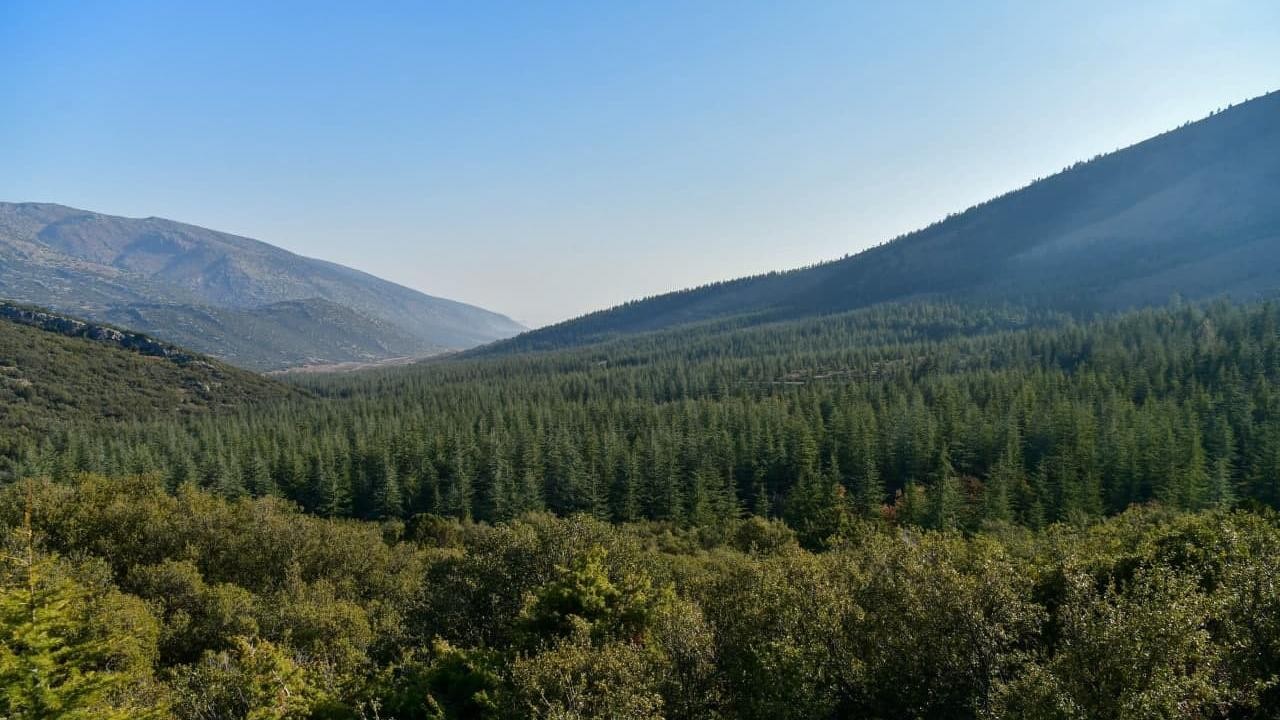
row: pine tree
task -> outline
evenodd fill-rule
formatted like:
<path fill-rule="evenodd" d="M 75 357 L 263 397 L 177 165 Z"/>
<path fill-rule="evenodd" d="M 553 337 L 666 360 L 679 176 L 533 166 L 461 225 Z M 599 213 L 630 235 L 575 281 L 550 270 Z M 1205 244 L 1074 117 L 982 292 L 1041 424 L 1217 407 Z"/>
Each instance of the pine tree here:
<path fill-rule="evenodd" d="M 376 484 L 375 506 L 378 519 L 394 519 L 401 518 L 404 512 L 403 501 L 399 476 L 394 463 L 390 456 L 385 456 L 382 462 L 382 470 Z"/>
<path fill-rule="evenodd" d="M 442 499 L 442 509 L 446 515 L 461 519 L 471 519 L 473 515 L 473 500 L 474 496 L 473 479 L 470 454 L 459 439 L 455 444 L 452 461 L 451 474 L 446 490 Z"/>
<path fill-rule="evenodd" d="M 514 514 L 518 515 L 543 509 L 544 505 L 543 495 L 544 491 L 544 467 L 540 444 L 535 436 L 523 438 L 520 460 L 519 481 L 516 488 Z"/>
<path fill-rule="evenodd" d="M 901 490 L 896 494 L 893 509 L 893 515 L 896 522 L 903 526 L 926 526 L 929 521 L 929 504 L 925 496 L 925 492 L 913 479 L 908 479 Z"/>
<path fill-rule="evenodd" d="M 195 483 L 198 479 L 198 476 L 196 468 L 188 457 L 184 455 L 177 459 L 171 462 L 170 468 L 167 481 L 167 485 L 170 490 L 174 490 L 189 482 Z"/>
<path fill-rule="evenodd" d="M 831 463 L 825 472 L 805 472 L 795 485 L 787 498 L 784 517 L 789 525 L 796 531 L 797 537 L 804 546 L 811 548 L 819 548 L 832 536 L 844 530 L 850 522 L 847 492 L 838 480 L 839 472 L 833 457 Z"/>
<path fill-rule="evenodd" d="M 317 501 L 316 509 L 319 514 L 330 518 L 347 516 L 351 512 L 352 506 L 351 490 L 345 475 L 330 469 L 324 459 L 318 455 L 311 455 L 307 474 L 308 482 Z"/>
<path fill-rule="evenodd" d="M 1237 500 L 1235 475 L 1233 463 L 1236 450 L 1236 444 L 1230 424 L 1220 417 L 1215 417 L 1214 424 L 1215 432 L 1211 433 L 1210 439 L 1214 441 L 1214 459 L 1211 464 L 1207 501 L 1210 507 L 1219 508 L 1232 508 Z"/>
<path fill-rule="evenodd" d="M 628 453 L 623 457 L 618 458 L 610 467 L 612 478 L 610 493 L 610 508 L 613 521 L 630 522 L 639 520 L 641 511 L 637 480 L 639 473 L 638 466 L 634 454 Z"/>
<path fill-rule="evenodd" d="M 37 550 L 28 505 L 24 523 L 10 538 L 0 565 L 0 716 L 14 720 L 42 720 L 55 717 L 70 720 L 121 720 L 163 718 L 168 714 L 150 676 L 150 655 L 156 635 L 155 621 L 140 602 L 114 593 L 93 595 L 73 578 L 65 565 Z"/>
<path fill-rule="evenodd" d="M 1010 436 L 1006 447 L 993 469 L 984 488 L 981 503 L 981 514 L 983 522 L 1004 523 L 1013 521 L 1012 490 L 1021 483 L 1023 470 L 1021 456 L 1020 442 L 1015 430 Z"/>
<path fill-rule="evenodd" d="M 752 463 L 752 513 L 760 517 L 771 517 L 772 503 L 769 496 L 769 490 L 765 481 L 765 471 L 760 465 Z"/>
<path fill-rule="evenodd" d="M 516 516 L 518 504 L 515 473 L 502 442 L 495 437 L 489 442 L 489 484 L 490 492 L 488 512 L 489 519 L 496 521 L 508 520 Z"/>
<path fill-rule="evenodd" d="M 715 483 L 714 471 L 704 467 L 700 467 L 694 471 L 685 485 L 688 489 L 685 497 L 687 504 L 684 513 L 684 517 L 689 524 L 695 527 L 704 527 L 713 525 L 718 519 L 715 512 L 712 487 Z"/>
<path fill-rule="evenodd" d="M 1193 429 L 1187 442 L 1186 458 L 1179 474 L 1176 502 L 1180 508 L 1190 510 L 1200 510 L 1211 504 L 1211 478 L 1206 462 L 1205 452 L 1198 429 Z"/>
<path fill-rule="evenodd" d="M 928 511 L 929 527 L 941 530 L 957 529 L 964 519 L 964 498 L 959 479 L 954 477 L 943 477 L 928 492 L 929 507 Z"/>
<path fill-rule="evenodd" d="M 249 451 L 240 465 L 241 473 L 241 483 L 250 495 L 257 497 L 276 495 L 279 491 L 272 478 L 268 466 L 256 452 Z"/>
<path fill-rule="evenodd" d="M 886 490 L 878 469 L 874 456 L 868 454 L 864 457 L 861 473 L 856 476 L 855 492 L 853 500 L 859 515 L 868 518 L 876 518 L 880 517 L 885 500 Z"/>

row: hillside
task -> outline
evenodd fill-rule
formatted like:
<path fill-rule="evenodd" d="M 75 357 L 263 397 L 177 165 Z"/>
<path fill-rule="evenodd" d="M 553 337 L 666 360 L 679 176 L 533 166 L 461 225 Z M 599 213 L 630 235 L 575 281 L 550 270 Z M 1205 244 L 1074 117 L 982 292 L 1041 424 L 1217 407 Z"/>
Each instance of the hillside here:
<path fill-rule="evenodd" d="M 286 398 L 298 392 L 282 384 L 134 332 L 91 323 L 29 307 L 0 302 L 0 437 L 0 476 L 5 472 L 5 457 L 20 443 L 55 428 L 65 429 L 83 421 L 127 419 L 132 420 L 166 418 L 214 411 L 250 402 Z"/>
<path fill-rule="evenodd" d="M 688 719 L 839 718 L 1267 718 L 1280 701 L 1275 685 L 1280 597 L 1271 589 L 1280 566 L 1280 394 L 1280 306 L 1219 302 L 1139 310 L 1090 319 L 954 304 L 900 303 L 765 326 L 676 329 L 582 348 L 300 379 L 316 396 L 194 419 L 55 428 L 29 453 L 28 467 L 89 471 L 67 482 L 16 483 L 0 494 L 0 520 L 17 527 L 30 509 L 44 549 L 87 564 L 98 597 L 116 588 L 137 598 L 135 616 L 97 610 L 151 660 L 130 667 L 173 694 L 182 720 L 206 720 L 211 706 L 233 719 L 279 716 L 267 689 L 289 681 L 302 717 L 357 717 L 374 697 L 381 717 L 421 718 L 438 696 L 456 708 L 435 717 Z M 584 712 L 545 713 L 549 683 L 568 707 L 592 681 L 602 673 L 598 700 Z M 496 712 L 472 712 L 474 696 L 503 703 Z M 151 621 L 149 633 L 120 624 L 129 616 Z"/>
<path fill-rule="evenodd" d="M 107 322 L 164 337 L 180 345 L 216 351 L 217 357 L 240 367 L 262 371 L 324 363 L 365 362 L 443 352 L 448 347 L 429 345 L 393 324 L 365 316 L 341 305 L 317 298 L 306 300 L 284 301 L 249 309 L 163 304 L 140 304 L 105 307 L 96 314 Z"/>
<path fill-rule="evenodd" d="M 333 263 L 302 257 L 259 241 L 158 218 L 130 219 L 40 203 L 0 203 L 0 296 L 43 305 L 104 322 L 123 322 L 163 338 L 249 367 L 268 369 L 312 362 L 362 361 L 470 347 L 509 336 L 524 329 L 508 318 L 470 305 L 430 296 Z"/>
<path fill-rule="evenodd" d="M 1174 294 L 1193 299 L 1228 294 L 1238 299 L 1266 295 L 1280 286 L 1280 91 L 1252 100 L 1133 146 L 1086 162 L 888 243 L 844 259 L 804 269 L 730 281 L 638 301 L 523 335 L 497 349 L 545 348 L 589 342 L 612 335 L 647 331 L 715 318 L 742 316 L 748 321 L 780 320 L 852 309 L 878 303 L 925 297 L 1006 301 L 1071 310 L 1097 310 L 1165 302 Z"/>

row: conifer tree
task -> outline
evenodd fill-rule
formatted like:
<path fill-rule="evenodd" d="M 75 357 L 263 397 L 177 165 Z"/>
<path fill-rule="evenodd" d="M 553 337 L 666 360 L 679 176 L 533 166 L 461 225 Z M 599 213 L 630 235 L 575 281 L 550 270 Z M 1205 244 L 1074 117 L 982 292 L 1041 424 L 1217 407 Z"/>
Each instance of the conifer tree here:
<path fill-rule="evenodd" d="M 886 490 L 874 457 L 870 454 L 866 454 L 863 459 L 861 471 L 856 477 L 855 491 L 853 501 L 859 515 L 868 518 L 878 518 L 885 501 Z"/>
<path fill-rule="evenodd" d="M 317 511 L 323 516 L 331 518 L 348 516 L 352 509 L 352 501 L 350 487 L 345 475 L 330 469 L 324 459 L 318 455 L 312 455 L 309 461 L 308 482 L 317 500 Z"/>
<path fill-rule="evenodd" d="M 1178 507 L 1189 510 L 1199 510 L 1211 505 L 1212 482 L 1200 433 L 1198 429 L 1193 428 L 1187 440 L 1186 458 L 1179 471 L 1177 501 Z"/>
<path fill-rule="evenodd" d="M 442 500 L 442 510 L 448 516 L 463 519 L 469 519 L 473 517 L 474 480 L 470 455 L 462 440 L 455 438 L 449 479 Z"/>
<path fill-rule="evenodd" d="M 154 620 L 140 602 L 113 591 L 95 596 L 73 578 L 66 565 L 38 550 L 28 508 L 23 525 L 11 535 L 0 560 L 0 716 L 14 720 L 43 720 L 50 717 L 71 720 L 106 720 L 159 719 L 167 716 L 165 704 L 149 673 L 157 635 Z"/>
<path fill-rule="evenodd" d="M 751 471 L 752 503 L 752 513 L 760 517 L 771 517 L 772 503 L 769 496 L 769 490 L 765 481 L 765 470 L 758 464 L 753 462 Z"/>
<path fill-rule="evenodd" d="M 959 479 L 954 477 L 943 477 L 928 492 L 929 507 L 928 512 L 929 518 L 928 527 L 940 530 L 950 530 L 960 527 L 964 519 L 964 498 Z"/>
<path fill-rule="evenodd" d="M 256 452 L 249 451 L 240 465 L 241 475 L 241 484 L 251 496 L 259 497 L 278 494 L 279 491 L 270 473 L 268 466 Z"/>
<path fill-rule="evenodd" d="M 377 482 L 375 501 L 377 515 L 378 519 L 394 519 L 402 517 L 404 512 L 402 492 L 398 473 L 393 460 L 390 456 L 384 456 L 382 463 L 382 471 Z"/>

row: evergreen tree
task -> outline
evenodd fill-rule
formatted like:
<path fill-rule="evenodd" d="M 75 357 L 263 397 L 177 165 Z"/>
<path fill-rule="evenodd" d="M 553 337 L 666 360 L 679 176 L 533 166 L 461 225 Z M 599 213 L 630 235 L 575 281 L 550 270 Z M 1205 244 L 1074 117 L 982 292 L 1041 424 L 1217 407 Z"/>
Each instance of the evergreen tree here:
<path fill-rule="evenodd" d="M 271 475 L 269 468 L 260 456 L 255 452 L 250 451 L 246 453 L 244 460 L 240 463 L 241 479 L 241 484 L 250 495 L 257 497 L 273 495 L 277 495 L 279 490 Z"/>
<path fill-rule="evenodd" d="M 345 475 L 331 470 L 320 455 L 312 455 L 309 460 L 307 478 L 317 503 L 317 512 L 326 517 L 344 517 L 352 511 L 352 501 L 349 483 Z"/>
<path fill-rule="evenodd" d="M 29 512 L 23 526 L 12 534 L 0 565 L 0 715 L 17 720 L 42 720 L 55 717 L 70 720 L 131 720 L 135 718 L 165 718 L 167 714 L 163 700 L 150 675 L 150 663 L 156 637 L 155 622 L 142 604 L 113 591 L 95 595 L 73 578 L 66 565 L 36 550 Z"/>
<path fill-rule="evenodd" d="M 934 529 L 943 530 L 949 530 L 959 528 L 964 520 L 964 498 L 959 479 L 952 477 L 942 477 L 928 492 L 928 526 Z"/>
<path fill-rule="evenodd" d="M 760 517 L 770 517 L 772 508 L 769 490 L 765 481 L 765 473 L 763 468 L 758 464 L 753 463 L 751 471 L 752 483 L 752 513 Z"/>
<path fill-rule="evenodd" d="M 544 468 L 538 445 L 535 441 L 526 441 L 521 461 L 522 469 L 516 495 L 514 511 L 516 515 L 544 509 L 543 493 L 544 487 Z"/>
<path fill-rule="evenodd" d="M 402 492 L 398 473 L 393 460 L 388 456 L 383 459 L 381 472 L 377 484 L 375 499 L 376 512 L 379 519 L 394 519 L 402 517 L 404 512 Z"/>
<path fill-rule="evenodd" d="M 839 471 L 833 459 L 825 472 L 806 472 L 798 481 L 787 499 L 784 516 L 788 524 L 795 529 L 798 538 L 805 547 L 820 548 L 830 537 L 839 533 L 848 525 L 850 518 L 847 494 L 842 484 L 838 481 Z"/>
<path fill-rule="evenodd" d="M 1199 429 L 1193 429 L 1189 434 L 1185 461 L 1179 470 L 1177 503 L 1180 508 L 1191 510 L 1203 509 L 1211 504 L 1211 478 Z"/>
<path fill-rule="evenodd" d="M 461 519 L 472 519 L 474 494 L 472 465 L 469 449 L 461 439 L 455 439 L 450 475 L 442 501 L 442 509 L 446 515 Z"/>

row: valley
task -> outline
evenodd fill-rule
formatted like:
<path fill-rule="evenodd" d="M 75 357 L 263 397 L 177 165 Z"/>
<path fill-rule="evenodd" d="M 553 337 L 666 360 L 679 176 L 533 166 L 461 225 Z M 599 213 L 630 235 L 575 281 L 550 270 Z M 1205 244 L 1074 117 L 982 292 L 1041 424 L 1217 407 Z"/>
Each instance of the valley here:
<path fill-rule="evenodd" d="M 1280 698 L 1280 200 L 1280 93 L 1270 93 L 1040 180 L 881 245 L 831 262 L 690 288 L 529 330 L 507 317 L 238 236 L 157 218 L 125 218 L 42 203 L 0 203 L 0 490 L 0 717 L 185 720 L 666 720 L 901 718 L 1004 720 L 1272 718 Z"/>

